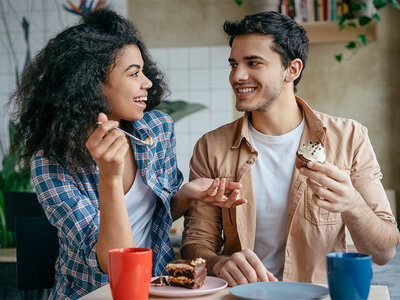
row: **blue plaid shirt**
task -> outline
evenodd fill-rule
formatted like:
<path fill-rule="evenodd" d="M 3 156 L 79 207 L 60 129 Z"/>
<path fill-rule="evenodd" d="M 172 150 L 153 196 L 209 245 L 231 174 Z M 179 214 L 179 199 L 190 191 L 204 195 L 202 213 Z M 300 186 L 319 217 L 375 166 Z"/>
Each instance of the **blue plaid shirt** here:
<path fill-rule="evenodd" d="M 31 164 L 32 178 L 38 198 L 51 224 L 58 228 L 59 248 L 59 256 L 55 265 L 56 275 L 56 281 L 49 299 L 76 299 L 108 283 L 108 276 L 100 270 L 95 249 L 99 231 L 100 215 L 98 195 L 98 171 L 90 172 L 83 168 L 73 169 L 50 160 L 40 150 L 32 157 Z M 153 272 L 155 276 L 165 273 L 165 266 L 168 261 L 175 259 L 169 236 L 172 220 L 170 209 L 170 200 L 179 188 L 182 182 L 182 174 L 177 167 L 176 156 L 176 143 L 172 118 L 157 110 L 145 113 L 143 119 L 129 123 L 129 131 L 133 132 L 139 138 L 144 139 L 150 135 L 155 142 L 151 147 L 137 145 L 132 143 L 139 173 L 146 184 L 153 190 L 157 197 L 157 202 L 153 217 L 151 231 L 153 258 Z"/>

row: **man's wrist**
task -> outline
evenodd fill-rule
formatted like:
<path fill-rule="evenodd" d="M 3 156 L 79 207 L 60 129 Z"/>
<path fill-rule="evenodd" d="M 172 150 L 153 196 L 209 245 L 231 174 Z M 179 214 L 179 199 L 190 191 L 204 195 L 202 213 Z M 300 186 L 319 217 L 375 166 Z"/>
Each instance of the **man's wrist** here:
<path fill-rule="evenodd" d="M 357 220 L 359 216 L 360 217 L 365 217 L 365 213 L 370 210 L 369 206 L 367 205 L 362 197 L 356 189 L 355 192 L 352 202 L 353 204 L 349 210 L 342 212 L 342 216 L 345 222 L 345 223 Z"/>

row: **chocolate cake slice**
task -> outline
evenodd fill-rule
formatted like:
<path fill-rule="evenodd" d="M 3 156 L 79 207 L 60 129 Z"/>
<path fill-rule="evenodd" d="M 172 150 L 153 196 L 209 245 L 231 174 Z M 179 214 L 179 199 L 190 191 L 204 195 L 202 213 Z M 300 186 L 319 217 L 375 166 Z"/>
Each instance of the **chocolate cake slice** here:
<path fill-rule="evenodd" d="M 178 260 L 167 263 L 166 270 L 168 273 L 168 285 L 193 289 L 203 286 L 207 273 L 206 264 L 206 260 L 202 258 L 198 258 L 193 260 Z"/>

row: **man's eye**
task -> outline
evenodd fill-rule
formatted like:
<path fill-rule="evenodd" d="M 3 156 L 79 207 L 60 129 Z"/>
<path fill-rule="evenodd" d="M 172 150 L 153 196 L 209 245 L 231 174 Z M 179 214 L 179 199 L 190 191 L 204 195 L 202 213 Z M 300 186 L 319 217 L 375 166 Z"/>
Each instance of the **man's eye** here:
<path fill-rule="evenodd" d="M 130 75 L 133 77 L 137 77 L 139 73 L 140 72 L 135 72 Z"/>
<path fill-rule="evenodd" d="M 230 64 L 231 69 L 233 69 L 237 67 L 237 64 Z"/>
<path fill-rule="evenodd" d="M 255 66 L 259 64 L 259 63 L 254 61 L 250 61 L 249 64 L 249 66 Z"/>

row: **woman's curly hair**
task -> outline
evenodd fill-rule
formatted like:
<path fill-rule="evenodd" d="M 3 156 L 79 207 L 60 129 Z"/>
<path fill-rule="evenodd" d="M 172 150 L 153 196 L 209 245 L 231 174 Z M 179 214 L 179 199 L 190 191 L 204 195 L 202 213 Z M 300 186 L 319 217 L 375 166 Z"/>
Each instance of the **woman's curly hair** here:
<path fill-rule="evenodd" d="M 123 47 L 127 45 L 136 45 L 140 50 L 144 63 L 143 72 L 153 83 L 152 88 L 148 90 L 148 98 L 146 110 L 152 110 L 159 104 L 168 90 L 162 74 L 150 56 L 135 26 L 126 19 L 108 9 L 100 9 L 83 16 L 79 24 L 66 29 L 49 41 L 45 48 L 38 53 L 23 75 L 20 83 L 10 100 L 14 105 L 14 112 L 12 118 L 16 125 L 16 133 L 14 137 L 13 149 L 25 149 L 21 156 L 25 164 L 29 164 L 29 160 L 36 151 L 43 150 L 46 157 L 73 166 L 79 166 L 88 167 L 92 165 L 93 160 L 85 145 L 90 131 L 94 128 L 99 112 L 109 115 L 111 111 L 111 107 L 103 91 L 103 86 L 107 81 L 108 75 L 114 66 L 116 58 Z"/>

